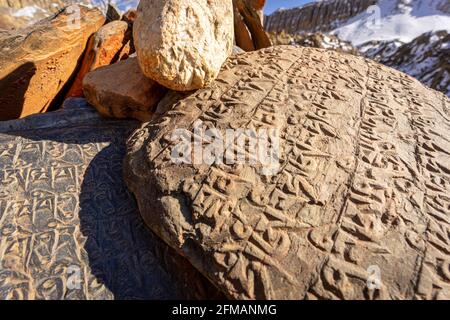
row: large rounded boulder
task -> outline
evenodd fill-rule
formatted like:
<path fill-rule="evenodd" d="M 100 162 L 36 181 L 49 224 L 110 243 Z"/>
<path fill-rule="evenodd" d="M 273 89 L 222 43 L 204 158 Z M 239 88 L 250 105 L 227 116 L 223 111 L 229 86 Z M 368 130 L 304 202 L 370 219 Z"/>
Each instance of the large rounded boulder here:
<path fill-rule="evenodd" d="M 210 84 L 217 76 L 223 64 L 232 51 L 233 45 L 233 7 L 232 0 L 141 0 L 139 6 L 133 30 L 134 36 L 134 42 L 142 71 L 148 77 L 173 90 L 186 91 L 202 88 Z"/>
<path fill-rule="evenodd" d="M 360 57 L 315 48 L 275 47 L 230 58 L 211 87 L 185 96 L 167 96 L 160 105 L 161 116 L 145 124 L 129 138 L 124 178 L 137 199 L 140 211 L 149 227 L 179 253 L 184 256 L 230 298 L 259 299 L 450 299 L 450 101 L 444 95 L 426 87 L 407 75 Z"/>

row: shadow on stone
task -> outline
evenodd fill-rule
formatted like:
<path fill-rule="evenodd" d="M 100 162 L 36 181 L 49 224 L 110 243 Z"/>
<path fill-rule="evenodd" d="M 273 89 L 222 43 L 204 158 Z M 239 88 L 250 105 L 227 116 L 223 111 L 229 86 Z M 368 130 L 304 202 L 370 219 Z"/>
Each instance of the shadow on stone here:
<path fill-rule="evenodd" d="M 14 129 L 0 134 L 0 147 L 12 141 L 17 148 L 13 152 L 17 158 L 0 157 L 0 166 L 6 170 L 18 170 L 18 163 L 27 168 L 36 169 L 49 173 L 48 179 L 42 185 L 32 173 L 26 187 L 20 192 L 21 186 L 11 185 L 11 191 L 6 190 L 2 195 L 10 194 L 12 202 L 19 192 L 26 200 L 38 203 L 44 199 L 34 191 L 53 195 L 55 203 L 49 210 L 32 209 L 33 233 L 39 234 L 50 229 L 58 246 L 48 246 L 46 257 L 25 262 L 22 270 L 17 265 L 12 267 L 11 272 L 25 273 L 29 270 L 36 270 L 30 276 L 29 289 L 37 291 L 28 297 L 60 299 L 190 299 L 221 298 L 217 290 L 206 280 L 184 259 L 180 257 L 149 230 L 142 221 L 135 201 L 123 182 L 122 168 L 126 139 L 138 123 L 131 121 L 110 121 L 99 118 L 96 113 L 83 119 L 81 113 L 90 111 L 66 108 L 52 114 L 38 115 L 9 124 L 0 124 L 0 132 L 4 132 L 6 128 Z M 60 269 L 78 265 L 83 272 L 80 290 L 70 291 L 63 285 L 46 285 L 53 283 L 67 284 L 69 275 Z M 57 115 L 67 121 L 71 112 L 78 113 L 78 122 L 62 122 L 66 126 L 35 128 L 35 121 L 45 126 L 49 117 Z M 0 283 L 0 297 L 9 295 L 14 289 Z M 25 257 L 35 252 L 28 252 L 22 257 L 17 253 L 19 260 L 27 261 Z M 14 219 L 16 214 L 5 212 L 3 218 L 7 221 L 10 214 Z M 10 239 L 13 244 L 22 235 L 17 234 Z M 0 173 L 0 182 L 7 179 Z M 19 231 L 22 227 L 18 225 L 12 229 Z M 41 287 L 47 287 L 43 293 Z M 29 250 L 38 250 L 34 247 Z"/>
<path fill-rule="evenodd" d="M 37 69 L 33 62 L 26 62 L 5 77 L 0 80 L 0 121 L 19 118 L 21 116 L 26 93 L 31 80 L 35 74 Z"/>

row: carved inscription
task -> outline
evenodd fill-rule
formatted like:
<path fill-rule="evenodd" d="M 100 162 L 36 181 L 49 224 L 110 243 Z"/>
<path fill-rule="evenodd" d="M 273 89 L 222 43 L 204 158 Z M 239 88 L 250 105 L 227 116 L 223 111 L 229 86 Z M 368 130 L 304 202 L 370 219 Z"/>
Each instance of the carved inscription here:
<path fill-rule="evenodd" d="M 450 231 L 450 141 L 449 100 L 441 94 L 426 88 L 410 77 L 362 58 L 309 48 L 297 48 L 285 46 L 267 49 L 230 58 L 213 87 L 184 96 L 159 119 L 143 126 L 129 138 L 125 172 L 126 183 L 137 197 L 141 213 L 150 227 L 220 288 L 228 297 L 250 299 L 426 299 L 450 298 Z M 229 128 L 277 128 L 281 134 L 280 171 L 272 176 L 262 175 L 256 164 L 174 164 L 170 157 L 174 143 L 170 138 L 175 129 L 183 128 L 194 132 L 193 123 L 198 120 L 222 132 Z"/>
<path fill-rule="evenodd" d="M 147 229 L 141 219 L 134 200 L 123 183 L 122 168 L 126 137 L 135 126 L 135 122 L 102 120 L 97 116 L 85 116 L 91 112 L 89 106 L 78 110 L 63 110 L 56 113 L 29 117 L 25 121 L 25 127 L 18 131 L 0 133 L 0 299 L 157 299 L 202 297 L 200 276 Z M 39 124 L 33 130 L 25 128 L 27 122 Z M 58 122 L 70 120 L 70 125 L 58 128 Z M 185 279 L 195 282 L 196 286 L 188 285 Z M 47 123 L 55 123 L 49 127 L 38 128 Z"/>

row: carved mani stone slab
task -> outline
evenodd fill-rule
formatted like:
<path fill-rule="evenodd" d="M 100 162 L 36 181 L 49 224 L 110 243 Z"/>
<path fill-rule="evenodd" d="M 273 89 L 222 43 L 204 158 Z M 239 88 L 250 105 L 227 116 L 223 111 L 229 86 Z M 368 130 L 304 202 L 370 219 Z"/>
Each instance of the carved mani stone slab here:
<path fill-rule="evenodd" d="M 137 198 L 140 211 L 149 226 L 231 298 L 260 299 L 450 299 L 450 101 L 444 95 L 425 87 L 411 77 L 363 58 L 310 48 L 286 47 L 271 48 L 230 58 L 213 86 L 182 98 L 158 120 L 143 125 L 128 141 L 128 153 L 125 163 L 125 180 Z M 192 133 L 200 122 L 207 128 L 214 128 L 224 135 L 224 129 L 239 128 L 256 130 L 266 128 L 279 129 L 279 170 L 268 176 L 257 162 L 231 163 L 207 162 L 181 163 L 172 161 L 175 149 L 180 143 L 174 133 L 183 128 Z M 230 142 L 225 148 L 251 156 L 250 148 L 239 148 Z M 200 139 L 203 152 L 216 140 Z M 200 129 L 191 141 L 199 141 Z"/>
<path fill-rule="evenodd" d="M 125 151 L 125 139 L 136 125 L 133 121 L 108 121 L 100 118 L 96 111 L 81 100 L 72 100 L 61 111 L 33 116 L 20 120 L 0 123 L 0 299 L 156 299 L 204 297 L 198 272 L 171 250 L 148 230 L 142 222 L 133 198 L 124 185 L 122 177 L 122 164 Z"/>

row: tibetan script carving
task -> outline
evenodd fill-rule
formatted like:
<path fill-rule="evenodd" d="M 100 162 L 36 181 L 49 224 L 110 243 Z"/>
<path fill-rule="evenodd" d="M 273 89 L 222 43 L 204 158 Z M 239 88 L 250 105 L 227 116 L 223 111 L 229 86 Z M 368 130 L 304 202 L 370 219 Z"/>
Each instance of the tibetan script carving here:
<path fill-rule="evenodd" d="M 158 235 L 185 257 L 230 298 L 255 299 L 450 299 L 450 101 L 445 96 L 425 87 L 411 77 L 363 58 L 310 48 L 286 47 L 271 48 L 230 58 L 212 87 L 182 97 L 159 118 L 136 131 L 128 141 L 128 153 L 125 163 L 125 181 L 137 198 L 143 219 Z M 231 163 L 225 161 L 180 163 L 173 162 L 173 152 L 178 142 L 172 140 L 176 129 L 187 129 L 196 138 L 194 126 L 200 122 L 207 128 L 214 128 L 224 136 L 227 129 L 277 129 L 280 138 L 279 170 L 271 175 L 264 174 L 257 162 Z M 250 160 L 252 156 L 247 149 L 231 149 L 246 154 Z M 203 150 L 212 142 L 203 140 Z"/>
<path fill-rule="evenodd" d="M 146 228 L 140 217 L 134 200 L 124 185 L 122 175 L 122 164 L 125 151 L 124 141 L 136 124 L 130 121 L 109 121 L 101 119 L 92 108 L 75 99 L 71 105 L 55 113 L 32 116 L 24 119 L 0 124 L 0 203 L 0 299 L 163 299 L 204 297 L 201 278 L 196 270 L 182 260 Z"/>

